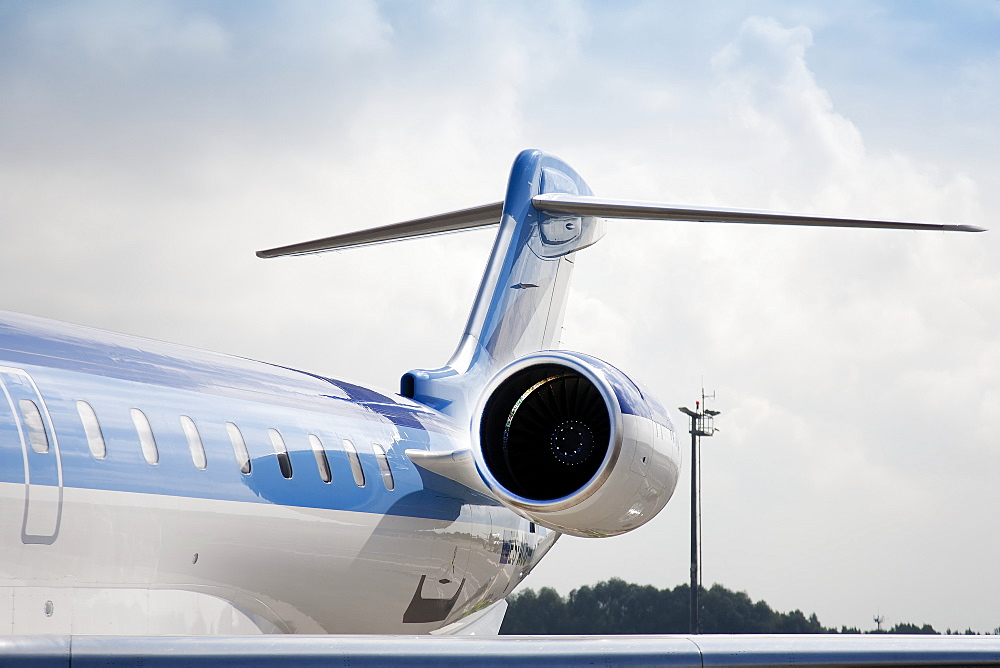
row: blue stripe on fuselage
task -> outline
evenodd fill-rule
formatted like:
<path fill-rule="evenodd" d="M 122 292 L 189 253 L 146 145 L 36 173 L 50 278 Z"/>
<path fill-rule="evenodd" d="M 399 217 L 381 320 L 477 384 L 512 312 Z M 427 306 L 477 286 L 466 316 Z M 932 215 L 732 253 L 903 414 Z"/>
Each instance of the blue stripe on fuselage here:
<path fill-rule="evenodd" d="M 350 384 L 345 392 L 336 381 L 252 361 L 12 314 L 1 314 L 0 323 L 0 364 L 25 369 L 36 382 L 49 410 L 61 448 L 64 486 L 367 512 L 452 520 L 458 513 L 456 500 L 424 489 L 420 475 L 402 452 L 407 448 L 454 449 L 467 437 L 441 415 L 410 401 L 374 392 L 357 402 L 350 397 L 362 388 Z M 20 441 L 0 419 L 0 481 L 24 482 Z M 75 401 L 86 400 L 97 413 L 107 446 L 107 457 L 99 460 L 91 456 Z M 144 461 L 129 409 L 138 408 L 148 416 L 161 456 L 154 467 Z M 208 459 L 206 470 L 195 469 L 179 418 L 187 414 L 198 426 Z M 225 423 L 232 422 L 240 428 L 253 461 L 250 475 L 240 474 Z M 286 480 L 281 473 L 266 430 L 278 429 L 288 447 L 293 476 Z M 308 435 L 318 435 L 326 450 L 333 476 L 331 484 L 322 482 Z M 367 485 L 355 486 L 342 442 L 350 438 L 360 454 Z M 384 486 L 371 445 L 378 442 L 386 451 L 396 486 L 390 493 Z"/>
<path fill-rule="evenodd" d="M 418 403 L 358 386 L 354 384 L 288 368 L 227 355 L 9 312 L 0 311 L 0 357 L 13 365 L 28 364 L 199 392 L 297 408 L 314 408 L 324 412 L 330 411 L 330 398 L 359 403 L 391 404 L 394 409 L 383 411 L 387 417 L 397 416 L 402 426 L 415 426 L 432 431 L 450 431 L 446 418 Z"/>

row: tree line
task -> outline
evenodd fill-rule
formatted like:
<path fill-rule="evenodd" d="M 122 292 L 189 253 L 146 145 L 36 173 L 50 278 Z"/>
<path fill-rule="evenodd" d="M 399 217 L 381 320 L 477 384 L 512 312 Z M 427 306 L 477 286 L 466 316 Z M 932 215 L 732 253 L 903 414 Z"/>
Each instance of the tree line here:
<path fill-rule="evenodd" d="M 508 608 L 500 633 L 512 635 L 533 634 L 592 634 L 599 635 L 622 634 L 686 634 L 689 630 L 689 585 L 683 584 L 671 589 L 658 589 L 650 585 L 635 585 L 617 578 L 573 590 L 565 598 L 549 587 L 536 592 L 530 588 L 508 598 Z M 745 592 L 734 592 L 716 583 L 709 589 L 701 589 L 701 631 L 707 634 L 785 634 L 862 633 L 860 629 L 844 627 L 840 629 L 824 627 L 813 612 L 807 617 L 800 609 L 785 613 L 775 611 L 763 600 L 754 602 Z M 865 633 L 938 634 L 929 624 L 917 625 L 902 622 L 887 630 Z"/>

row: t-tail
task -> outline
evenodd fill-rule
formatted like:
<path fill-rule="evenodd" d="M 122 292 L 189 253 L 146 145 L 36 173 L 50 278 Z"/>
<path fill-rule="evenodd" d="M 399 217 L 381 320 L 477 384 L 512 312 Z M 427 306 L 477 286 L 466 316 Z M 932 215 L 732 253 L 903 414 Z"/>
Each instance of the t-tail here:
<path fill-rule="evenodd" d="M 576 252 L 597 242 L 605 233 L 604 220 L 595 217 L 545 213 L 533 206 L 533 199 L 540 195 L 592 196 L 590 189 L 579 175 L 561 160 L 538 151 L 524 151 L 517 158 L 513 166 L 500 216 L 494 222 L 499 224 L 499 231 L 475 301 L 457 348 L 446 366 L 431 370 L 413 370 L 403 376 L 400 389 L 403 394 L 459 418 L 467 418 L 483 388 L 504 366 L 529 354 L 558 347 Z"/>
<path fill-rule="evenodd" d="M 581 536 L 606 536 L 632 530 L 655 516 L 672 495 L 679 476 L 680 453 L 672 422 L 660 402 L 613 366 L 585 354 L 557 350 L 576 253 L 599 241 L 605 234 L 605 218 L 924 230 L 982 231 L 973 226 L 836 218 L 731 209 L 717 209 L 597 198 L 576 171 L 557 158 L 536 150 L 526 150 L 515 159 L 503 202 L 258 252 L 260 257 L 306 254 L 499 225 L 499 231 L 471 313 L 455 354 L 443 368 L 411 371 L 402 376 L 401 394 L 438 410 L 469 427 L 470 448 L 446 452 L 406 451 L 415 464 L 493 497 L 525 517 L 556 530 Z"/>

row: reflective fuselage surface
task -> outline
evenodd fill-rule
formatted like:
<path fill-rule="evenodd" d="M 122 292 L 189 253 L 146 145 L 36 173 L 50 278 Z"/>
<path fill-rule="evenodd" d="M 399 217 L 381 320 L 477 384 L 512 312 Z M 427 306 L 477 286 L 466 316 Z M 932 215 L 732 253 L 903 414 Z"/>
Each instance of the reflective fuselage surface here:
<path fill-rule="evenodd" d="M 449 450 L 468 448 L 468 432 L 434 410 L 405 398 L 267 364 L 8 313 L 0 314 L 0 536 L 0 605 L 5 633 L 199 634 L 204 633 L 426 633 L 445 626 L 504 597 L 539 559 L 558 534 L 530 523 L 488 497 L 414 466 L 404 454 L 406 449 Z"/>

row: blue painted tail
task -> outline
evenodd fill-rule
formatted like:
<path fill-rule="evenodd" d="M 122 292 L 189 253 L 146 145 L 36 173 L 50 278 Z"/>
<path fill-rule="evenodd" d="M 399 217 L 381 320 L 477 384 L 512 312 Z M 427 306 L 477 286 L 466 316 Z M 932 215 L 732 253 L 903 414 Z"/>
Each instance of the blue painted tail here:
<path fill-rule="evenodd" d="M 532 198 L 541 194 L 561 193 L 579 196 L 591 196 L 590 189 L 580 176 L 563 161 L 537 150 L 527 150 L 520 153 L 513 165 L 503 206 L 498 235 L 467 324 L 457 349 L 445 367 L 433 370 L 414 370 L 403 376 L 402 393 L 455 417 L 464 417 L 478 397 L 478 392 L 500 368 L 527 353 L 558 347 L 576 251 L 593 244 L 604 235 L 603 219 L 540 212 L 532 205 Z"/>

